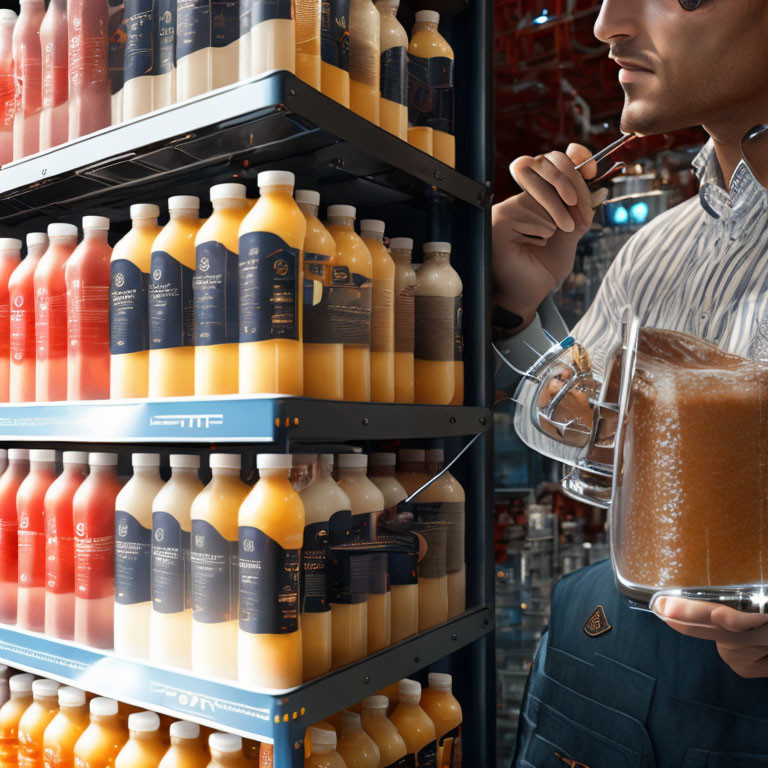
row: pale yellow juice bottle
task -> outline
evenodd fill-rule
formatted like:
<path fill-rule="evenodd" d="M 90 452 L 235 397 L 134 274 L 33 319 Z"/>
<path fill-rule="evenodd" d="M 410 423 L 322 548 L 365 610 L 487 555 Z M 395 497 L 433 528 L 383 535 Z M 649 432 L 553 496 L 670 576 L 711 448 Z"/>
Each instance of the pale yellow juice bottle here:
<path fill-rule="evenodd" d="M 346 764 L 347 768 L 378 768 L 381 757 L 379 749 L 375 742 L 363 728 L 360 714 L 347 710 L 342 713 L 340 730 L 338 736 L 337 751 Z"/>
<path fill-rule="evenodd" d="M 195 272 L 193 280 L 195 343 L 195 371 L 194 382 L 196 395 L 237 394 L 239 385 L 238 369 L 239 331 L 239 298 L 238 233 L 240 225 L 248 210 L 245 185 L 236 183 L 214 185 L 209 192 L 214 213 L 200 226 L 195 239 Z"/>
<path fill-rule="evenodd" d="M 321 90 L 321 30 L 322 0 L 295 0 L 295 16 L 296 52 L 295 57 L 296 75 L 302 80 L 317 90 Z"/>
<path fill-rule="evenodd" d="M 299 617 L 299 589 L 300 563 L 305 524 L 305 512 L 300 496 L 291 485 L 289 477 L 293 459 L 290 454 L 273 454 L 259 453 L 256 461 L 260 478 L 240 507 L 238 518 L 239 533 L 240 611 L 238 646 L 238 682 L 249 687 L 281 689 L 297 686 L 303 681 L 302 633 Z"/>
<path fill-rule="evenodd" d="M 254 2 L 252 12 L 253 25 L 250 32 L 250 67 L 252 77 L 273 70 L 283 70 L 293 73 L 296 69 L 296 24 L 293 6 L 284 3 L 272 5 L 272 9 L 265 14 L 268 18 L 263 18 L 260 13 L 259 3 Z"/>
<path fill-rule="evenodd" d="M 98 697 L 90 700 L 90 724 L 77 741 L 74 750 L 75 768 L 114 768 L 117 756 L 128 739 L 129 735 L 119 711 L 118 702 L 112 699 Z"/>
<path fill-rule="evenodd" d="M 383 242 L 385 226 L 384 221 L 374 220 L 362 220 L 360 224 L 361 235 L 371 255 L 373 276 L 371 332 L 371 400 L 381 402 L 393 402 L 395 398 L 394 343 L 395 309 L 394 303 L 395 264 Z"/>
<path fill-rule="evenodd" d="M 189 396 L 194 394 L 194 313 L 192 284 L 195 266 L 195 238 L 201 223 L 199 217 L 199 198 L 187 195 L 170 197 L 168 203 L 170 219 L 152 243 L 149 300 L 150 337 L 149 342 L 149 397 Z"/>
<path fill-rule="evenodd" d="M 156 712 L 144 711 L 128 715 L 129 738 L 115 759 L 115 768 L 157 768 L 168 748 L 162 737 L 160 729 L 160 719 Z"/>
<path fill-rule="evenodd" d="M 461 735 L 460 728 L 463 721 L 463 717 L 461 705 L 452 692 L 452 675 L 439 673 L 428 673 L 428 687 L 423 690 L 420 705 L 434 723 L 437 741 L 437 768 L 450 768 L 455 764 L 461 764 Z"/>
<path fill-rule="evenodd" d="M 19 768 L 39 768 L 43 761 L 44 749 L 44 732 L 59 710 L 58 695 L 59 683 L 48 679 L 38 679 L 32 683 L 33 702 L 22 715 L 18 727 L 18 762 Z"/>
<path fill-rule="evenodd" d="M 409 41 L 406 31 L 396 18 L 400 0 L 376 0 L 376 7 L 380 15 L 380 44 L 381 54 L 380 77 L 380 126 L 404 141 L 408 140 L 408 51 Z"/>
<path fill-rule="evenodd" d="M 337 400 L 343 399 L 343 343 L 333 340 L 331 335 L 334 317 L 331 303 L 333 269 L 336 258 L 336 242 L 317 216 L 320 200 L 319 192 L 312 190 L 296 190 L 295 199 L 306 219 L 307 229 L 304 244 L 304 289 L 303 328 L 304 396 L 313 398 Z"/>
<path fill-rule="evenodd" d="M 423 250 L 425 261 L 418 273 L 418 283 L 415 289 L 415 401 L 421 403 L 448 405 L 453 401 L 456 385 L 455 342 L 455 324 L 461 309 L 463 286 L 458 274 L 450 264 L 451 244 L 443 242 L 424 243 Z"/>
<path fill-rule="evenodd" d="M 9 680 L 10 698 L 0 709 L 0 764 L 5 768 L 14 768 L 18 763 L 18 743 L 19 723 L 23 715 L 33 702 L 32 693 L 33 675 L 27 673 L 14 675 Z"/>
<path fill-rule="evenodd" d="M 238 537 L 238 510 L 251 489 L 240 480 L 241 458 L 239 454 L 211 453 L 209 461 L 213 478 L 193 501 L 191 509 L 191 577 L 192 601 L 191 666 L 194 674 L 231 679 L 237 679 L 238 603 L 238 576 L 237 559 Z"/>
<path fill-rule="evenodd" d="M 414 292 L 417 281 L 416 273 L 411 262 L 413 239 L 397 237 L 390 240 L 390 252 L 395 265 L 394 307 L 395 317 L 395 347 L 394 360 L 395 382 L 395 401 L 399 403 L 414 403 Z"/>
<path fill-rule="evenodd" d="M 148 297 L 152 244 L 161 230 L 157 222 L 160 210 L 158 206 L 151 204 L 134 204 L 129 208 L 133 227 L 114 247 L 111 258 L 110 271 L 110 397 L 114 399 L 147 397 L 149 384 L 149 320 Z"/>
<path fill-rule="evenodd" d="M 43 764 L 45 768 L 74 768 L 74 750 L 76 742 L 88 726 L 89 722 L 88 708 L 85 692 L 79 689 L 71 687 L 61 687 L 58 691 L 58 698 L 59 710 L 46 728 L 43 735 Z"/>
<path fill-rule="evenodd" d="M 350 109 L 375 124 L 380 125 L 380 17 L 372 0 L 350 0 L 349 5 L 349 64 L 350 86 Z"/>
<path fill-rule="evenodd" d="M 399 682 L 398 689 L 398 704 L 391 714 L 390 718 L 405 742 L 408 754 L 416 757 L 416 766 L 436 766 L 437 749 L 435 725 L 420 705 L 421 691 L 421 686 L 417 681 L 406 679 Z"/>
<path fill-rule="evenodd" d="M 169 732 L 171 745 L 160 761 L 159 768 L 205 768 L 209 761 L 209 756 L 200 736 L 200 728 L 198 724 L 186 721 L 175 721 L 170 726 Z"/>
<path fill-rule="evenodd" d="M 380 758 L 377 768 L 389 768 L 407 756 L 407 748 L 405 742 L 395 726 L 387 716 L 389 701 L 387 697 L 382 695 L 370 696 L 362 702 L 362 712 L 361 717 L 362 727 L 376 744 L 379 750 Z"/>
<path fill-rule="evenodd" d="M 210 733 L 208 741 L 210 756 L 208 768 L 247 768 L 250 764 L 243 751 L 242 738 L 233 734 L 218 732 Z"/>
<path fill-rule="evenodd" d="M 312 727 L 309 731 L 311 743 L 311 755 L 305 759 L 304 768 L 349 768 L 344 760 L 337 752 L 337 736 L 335 731 Z"/>
<path fill-rule="evenodd" d="M 349 41 L 349 0 L 322 0 L 321 31 L 321 90 L 325 95 L 346 107 L 350 106 Z"/>
<path fill-rule="evenodd" d="M 321 721 L 308 728 L 305 730 L 304 749 L 305 759 L 309 757 L 312 753 L 312 746 L 311 733 L 313 729 L 326 730 L 336 733 L 336 729 L 330 722 Z"/>
<path fill-rule="evenodd" d="M 306 231 L 306 219 L 293 198 L 294 174 L 286 171 L 263 171 L 258 176 L 261 197 L 242 222 L 239 231 L 240 325 L 239 390 L 241 394 L 259 394 L 264 393 L 302 396 L 303 391 L 302 318 L 302 252 Z"/>
<path fill-rule="evenodd" d="M 337 251 L 332 280 L 337 310 L 335 334 L 344 341 L 344 401 L 369 401 L 371 396 L 370 358 L 373 266 L 370 251 L 354 230 L 356 208 L 346 205 L 333 205 L 328 207 L 328 217 L 327 226 L 337 245 Z"/>

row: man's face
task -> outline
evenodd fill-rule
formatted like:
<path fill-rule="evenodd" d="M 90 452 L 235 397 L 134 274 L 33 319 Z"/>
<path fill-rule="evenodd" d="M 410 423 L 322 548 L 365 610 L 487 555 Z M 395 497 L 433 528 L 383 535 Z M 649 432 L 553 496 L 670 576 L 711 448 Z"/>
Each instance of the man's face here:
<path fill-rule="evenodd" d="M 699 9 L 690 12 L 683 10 L 677 0 L 603 0 L 601 11 L 595 26 L 595 36 L 611 46 L 611 55 L 622 67 L 618 77 L 626 95 L 621 129 L 650 135 L 698 125 L 715 126 L 724 122 L 743 132 L 758 122 L 768 122 L 768 0 L 703 0 Z"/>

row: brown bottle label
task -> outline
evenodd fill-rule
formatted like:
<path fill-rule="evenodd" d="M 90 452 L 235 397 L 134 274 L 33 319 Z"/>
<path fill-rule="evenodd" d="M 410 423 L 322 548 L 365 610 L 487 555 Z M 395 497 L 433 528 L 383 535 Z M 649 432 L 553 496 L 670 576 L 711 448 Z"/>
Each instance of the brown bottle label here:
<path fill-rule="evenodd" d="M 414 351 L 416 359 L 431 361 L 454 361 L 454 345 L 455 297 L 429 296 L 415 296 L 415 340 Z"/>
<path fill-rule="evenodd" d="M 408 286 L 395 298 L 395 351 L 405 353 L 413 353 L 414 349 L 414 286 Z"/>
<path fill-rule="evenodd" d="M 376 352 L 392 352 L 394 348 L 394 337 L 395 333 L 394 322 L 394 291 L 392 281 L 374 281 L 373 288 L 373 303 L 371 349 Z"/>
<path fill-rule="evenodd" d="M 463 361 L 463 334 L 462 330 L 463 320 L 463 297 L 460 296 L 455 298 L 454 307 L 454 361 Z"/>

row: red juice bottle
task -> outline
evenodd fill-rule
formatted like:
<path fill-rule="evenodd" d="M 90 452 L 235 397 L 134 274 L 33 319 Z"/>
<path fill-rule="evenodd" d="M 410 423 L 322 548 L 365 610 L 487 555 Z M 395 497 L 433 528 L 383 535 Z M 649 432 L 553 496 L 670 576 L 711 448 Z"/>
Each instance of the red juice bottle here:
<path fill-rule="evenodd" d="M 47 449 L 31 449 L 29 453 L 29 472 L 19 488 L 16 500 L 18 519 L 18 600 L 17 625 L 23 629 L 40 632 L 44 631 L 45 577 L 45 559 L 46 555 L 44 497 L 49 487 L 56 480 L 55 463 L 55 451 Z"/>
<path fill-rule="evenodd" d="M 9 398 L 10 374 L 10 303 L 8 286 L 11 275 L 18 266 L 20 262 L 21 241 L 14 238 L 0 238 L 0 402 L 8 402 Z"/>
<path fill-rule="evenodd" d="M 77 490 L 73 499 L 73 516 L 75 535 L 75 642 L 100 648 L 113 648 L 114 598 L 114 557 L 115 501 L 121 487 L 116 471 L 117 465 L 117 455 L 113 453 L 89 453 L 90 473 Z"/>
<path fill-rule="evenodd" d="M 86 452 L 64 451 L 63 456 L 63 471 L 47 490 L 44 500 L 46 543 L 45 601 L 45 634 L 68 640 L 74 640 L 74 614 L 75 610 L 74 573 L 75 546 L 74 539 L 73 504 L 74 495 L 87 476 L 88 470 L 88 456 Z"/>
<path fill-rule="evenodd" d="M 108 399 L 110 394 L 110 340 L 109 317 L 110 289 L 110 263 L 112 250 L 108 243 L 109 218 L 100 216 L 85 216 L 82 221 L 83 239 L 67 261 L 65 269 L 65 277 L 67 297 L 67 400 Z"/>
<path fill-rule="evenodd" d="M 16 621 L 17 609 L 18 565 L 18 517 L 16 503 L 18 489 L 29 471 L 28 450 L 12 448 L 8 450 L 8 467 L 0 478 L 0 622 L 13 625 Z"/>
<path fill-rule="evenodd" d="M 68 141 L 68 43 L 67 4 L 66 0 L 51 0 L 40 28 L 40 35 L 42 58 L 42 109 L 40 119 L 40 151 L 44 150 Z"/>
<path fill-rule="evenodd" d="M 35 270 L 34 277 L 36 354 L 36 401 L 66 400 L 67 390 L 67 303 L 65 273 L 66 261 L 77 245 L 77 229 L 73 224 L 56 223 L 48 225 L 49 246 Z"/>
<path fill-rule="evenodd" d="M 14 79 L 12 38 L 17 16 L 15 12 L 7 8 L 1 8 L 0 13 L 0 166 L 9 162 L 13 159 L 13 126 L 15 107 L 15 83 Z"/>
<path fill-rule="evenodd" d="M 13 33 L 13 53 L 15 88 L 15 111 L 13 131 L 13 158 L 19 159 L 38 152 L 39 147 L 39 122 L 41 106 L 41 88 L 42 56 L 39 31 L 45 12 L 44 0 L 20 0 L 20 14 Z"/>
<path fill-rule="evenodd" d="M 48 238 L 45 233 L 35 232 L 27 234 L 27 255 L 11 275 L 9 282 L 10 318 L 10 402 L 33 402 L 35 398 L 36 379 L 35 372 L 36 347 L 35 342 L 34 282 L 34 273 L 38 263 L 48 247 Z"/>

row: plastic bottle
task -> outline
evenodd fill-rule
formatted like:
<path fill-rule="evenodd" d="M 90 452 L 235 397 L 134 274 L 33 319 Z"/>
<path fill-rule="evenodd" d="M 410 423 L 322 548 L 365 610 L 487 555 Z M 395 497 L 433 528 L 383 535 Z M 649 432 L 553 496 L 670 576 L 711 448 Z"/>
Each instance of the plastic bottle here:
<path fill-rule="evenodd" d="M 82 221 L 83 239 L 67 261 L 65 268 L 65 278 L 67 293 L 67 400 L 109 399 L 110 387 L 110 335 L 109 318 L 110 296 L 110 262 L 112 250 L 108 243 L 109 219 L 101 216 L 85 216 Z"/>
<path fill-rule="evenodd" d="M 209 460 L 212 473 L 212 480 L 193 501 L 191 509 L 191 582 L 193 607 L 191 641 L 192 670 L 195 674 L 230 679 L 237 679 L 238 603 L 238 510 L 251 489 L 240 480 L 241 458 L 240 454 L 226 454 L 212 453 Z"/>
<path fill-rule="evenodd" d="M 347 768 L 347 764 L 337 751 L 337 736 L 335 731 L 317 727 L 312 727 L 308 730 L 311 741 L 311 755 L 305 759 L 304 768 Z"/>
<path fill-rule="evenodd" d="M 164 484 L 159 474 L 160 456 L 155 453 L 133 453 L 132 458 L 133 476 L 117 495 L 115 517 L 115 595 L 114 618 L 114 647 L 116 652 L 128 657 L 149 658 L 151 598 L 150 581 L 151 561 L 152 509 L 153 501 Z"/>
<path fill-rule="evenodd" d="M 44 631 L 45 617 L 45 586 L 46 552 L 44 498 L 47 491 L 56 478 L 55 463 L 55 450 L 34 449 L 29 451 L 30 471 L 17 491 L 16 504 L 19 524 L 18 545 L 18 563 L 19 581 L 17 623 L 20 628 L 40 632 Z"/>
<path fill-rule="evenodd" d="M 9 282 L 11 276 L 20 263 L 21 240 L 13 238 L 0 238 L 0 402 L 8 402 L 10 398 L 10 305 Z"/>
<path fill-rule="evenodd" d="M 191 667 L 191 653 L 192 607 L 190 545 L 191 526 L 190 509 L 195 498 L 204 488 L 198 477 L 200 458 L 195 455 L 171 454 L 169 461 L 172 472 L 171 477 L 156 496 L 152 504 L 152 531 L 151 566 L 152 610 L 150 620 L 150 659 L 157 665 L 187 668 Z"/>
<path fill-rule="evenodd" d="M 369 401 L 371 396 L 370 367 L 371 317 L 372 311 L 372 280 L 373 274 L 371 254 L 363 241 L 354 231 L 355 207 L 346 205 L 333 205 L 328 207 L 328 229 L 338 246 L 333 272 L 334 298 L 338 292 L 335 338 L 344 341 L 344 399 L 348 401 Z"/>
<path fill-rule="evenodd" d="M 372 0 L 350 0 L 349 9 L 349 64 L 350 86 L 350 109 L 378 126 L 380 119 L 380 17 Z"/>
<path fill-rule="evenodd" d="M 414 292 L 417 281 L 416 273 L 411 263 L 413 240 L 409 238 L 391 238 L 390 249 L 395 266 L 395 399 L 399 403 L 414 403 L 414 320 L 415 316 L 414 301 Z"/>
<path fill-rule="evenodd" d="M 77 741 L 88 726 L 89 720 L 85 691 L 72 687 L 59 687 L 58 692 L 58 700 L 59 710 L 45 730 L 43 736 L 43 762 L 44 768 L 74 768 L 74 748 Z"/>
<path fill-rule="evenodd" d="M 208 768 L 247 768 L 249 763 L 243 752 L 243 746 L 241 737 L 227 733 L 215 732 L 210 734 L 208 741 L 211 759 L 208 764 Z"/>
<path fill-rule="evenodd" d="M 32 683 L 33 701 L 21 717 L 18 727 L 18 762 L 19 768 L 39 768 L 43 762 L 44 748 L 43 740 L 45 730 L 55 716 L 59 709 L 58 698 L 59 683 L 49 679 L 37 679 Z"/>
<path fill-rule="evenodd" d="M 305 523 L 304 507 L 298 494 L 291 486 L 289 478 L 292 462 L 292 455 L 258 453 L 257 462 L 260 478 L 240 508 L 238 517 L 239 535 L 240 611 L 238 646 L 238 682 L 258 688 L 291 688 L 302 683 L 302 634 L 299 618 L 299 593 L 300 559 Z"/>
<path fill-rule="evenodd" d="M 198 218 L 199 197 L 183 195 L 169 198 L 168 204 L 170 220 L 156 237 L 152 245 L 149 293 L 149 397 L 185 396 L 194 394 L 194 315 L 192 283 L 195 265 L 195 237 L 202 221 Z"/>
<path fill-rule="evenodd" d="M 9 678 L 10 698 L 0 709 L 0 764 L 5 768 L 15 768 L 18 764 L 18 731 L 19 723 L 23 715 L 32 703 L 32 686 L 34 678 L 32 674 L 17 674 Z"/>
<path fill-rule="evenodd" d="M 251 77 L 250 58 L 250 52 L 251 12 L 252 0 L 240 0 L 239 17 L 238 63 L 238 78 L 240 81 L 249 79 Z"/>
<path fill-rule="evenodd" d="M 38 263 L 48 247 L 48 236 L 44 233 L 36 232 L 27 234 L 27 255 L 12 274 L 8 284 L 10 307 L 10 402 L 26 402 L 35 400 L 36 378 L 35 304 L 34 281 L 34 273 Z"/>
<path fill-rule="evenodd" d="M 321 31 L 321 90 L 326 95 L 349 109 L 350 103 L 349 42 L 349 20 L 350 0 L 322 0 Z"/>
<path fill-rule="evenodd" d="M 115 501 L 121 487 L 116 471 L 117 455 L 112 453 L 89 453 L 90 473 L 75 493 L 73 500 L 73 516 L 75 531 L 75 641 L 98 648 L 113 648 L 114 601 L 114 523 Z"/>
<path fill-rule="evenodd" d="M 186 721 L 176 721 L 171 724 L 169 731 L 171 745 L 160 762 L 159 768 L 205 768 L 209 761 L 209 757 L 200 737 L 200 728 L 198 724 Z"/>
<path fill-rule="evenodd" d="M 41 151 L 68 141 L 68 45 L 67 0 L 51 0 L 40 27 L 40 37 L 42 57 L 42 109 L 40 117 L 40 132 L 39 147 Z"/>
<path fill-rule="evenodd" d="M 360 714 L 350 711 L 343 711 L 341 719 L 341 725 L 338 738 L 337 751 L 342 758 L 348 768 L 378 768 L 381 756 L 380 751 L 374 740 L 363 730 Z"/>
<path fill-rule="evenodd" d="M 272 744 L 262 743 L 259 745 L 258 760 L 259 760 L 258 764 L 259 768 L 274 768 L 274 748 Z"/>
<path fill-rule="evenodd" d="M 304 243 L 303 336 L 304 396 L 313 398 L 339 400 L 343 399 L 343 345 L 339 342 L 332 342 L 331 332 L 335 323 L 332 280 L 336 251 L 336 244 L 329 232 L 317 217 L 320 200 L 319 192 L 312 190 L 296 190 L 295 199 L 306 219 L 307 229 Z"/>
<path fill-rule="evenodd" d="M 303 273 L 301 254 L 306 232 L 306 219 L 292 197 L 295 177 L 293 173 L 285 171 L 264 171 L 257 176 L 261 197 L 242 222 L 239 232 L 240 324 L 240 394 L 277 393 L 285 395 L 303 395 L 303 386 L 301 277 Z"/>
<path fill-rule="evenodd" d="M 117 700 L 100 697 L 90 700 L 90 724 L 77 741 L 74 750 L 74 760 L 76 768 L 114 768 L 115 760 L 128 738 L 128 733 L 123 719 L 120 714 Z"/>
<path fill-rule="evenodd" d="M 112 399 L 147 397 L 149 381 L 149 322 L 148 291 L 152 244 L 161 230 L 157 223 L 160 207 L 150 204 L 133 204 L 130 209 L 132 228 L 113 248 L 110 266 L 111 277 L 110 290 L 110 346 L 111 358 L 110 381 L 110 395 Z"/>
<path fill-rule="evenodd" d="M 42 55 L 39 32 L 45 12 L 44 0 L 20 0 L 20 13 L 13 32 L 13 53 L 15 88 L 15 111 L 13 127 L 13 159 L 17 160 L 35 153 L 39 150 L 40 116 L 42 93 L 41 83 L 42 69 Z"/>
<path fill-rule="evenodd" d="M 296 75 L 302 80 L 317 90 L 321 90 L 321 30 L 322 0 L 296 0 L 295 10 L 296 22 L 296 48 L 295 67 Z"/>
<path fill-rule="evenodd" d="M 437 768 L 449 767 L 461 764 L 461 736 L 460 729 L 463 719 L 461 705 L 452 692 L 452 676 L 448 674 L 436 673 L 428 673 L 428 687 L 423 690 L 420 704 L 434 724 L 437 738 Z"/>
<path fill-rule="evenodd" d="M 240 1 L 236 0 L 224 0 L 224 2 L 211 2 L 211 76 L 210 89 L 214 90 L 238 81 L 239 50 Z"/>
<path fill-rule="evenodd" d="M 211 0 L 177 0 L 175 56 L 176 60 L 176 101 L 181 102 L 204 93 L 211 89 Z"/>
<path fill-rule="evenodd" d="M 124 63 L 127 35 L 126 25 L 124 15 L 124 0 L 108 0 L 109 10 L 109 27 L 108 66 L 110 89 L 111 115 L 111 124 L 116 125 L 123 122 L 123 103 Z"/>
<path fill-rule="evenodd" d="M 168 748 L 160 732 L 160 718 L 155 712 L 144 711 L 130 714 L 128 720 L 129 738 L 115 759 L 114 768 L 157 768 Z"/>
<path fill-rule="evenodd" d="M 407 34 L 397 19 L 399 0 L 377 0 L 376 7 L 380 15 L 380 46 L 381 50 L 380 67 L 380 126 L 405 141 L 408 136 L 408 49 L 409 43 Z"/>
<path fill-rule="evenodd" d="M 4 8 L 0 10 L 0 166 L 13 161 L 13 127 L 15 108 L 15 84 L 13 60 L 13 31 L 18 17 L 12 9 Z"/>
<path fill-rule="evenodd" d="M 65 275 L 66 262 L 77 246 L 77 226 L 63 223 L 53 223 L 48 226 L 49 246 L 37 265 L 34 274 L 36 360 L 36 401 L 64 401 L 67 396 L 67 295 Z"/>
<path fill-rule="evenodd" d="M 405 742 L 395 726 L 387 717 L 388 700 L 387 696 L 377 695 L 369 697 L 362 702 L 361 720 L 363 729 L 375 743 L 379 750 L 380 758 L 377 768 L 388 768 L 399 765 L 398 761 L 402 761 L 407 756 L 407 750 Z"/>
<path fill-rule="evenodd" d="M 7 624 L 15 624 L 17 617 L 18 593 L 18 518 L 16 499 L 18 490 L 29 471 L 29 453 L 27 449 L 9 448 L 8 453 L 8 467 L 0 478 L 0 622 Z"/>
<path fill-rule="evenodd" d="M 417 681 L 406 679 L 400 681 L 398 688 L 398 704 L 389 717 L 398 730 L 404 741 L 409 755 L 415 755 L 417 766 L 436 766 L 437 747 L 435 725 L 419 704 L 421 696 L 421 686 Z"/>
<path fill-rule="evenodd" d="M 371 336 L 371 400 L 381 402 L 393 402 L 395 394 L 394 363 L 394 293 L 395 265 L 382 240 L 385 229 L 385 222 L 376 220 L 364 220 L 360 222 L 361 235 L 371 255 L 373 271 Z"/>
<path fill-rule="evenodd" d="M 5 472 L 8 466 L 8 451 L 5 449 L 0 449 L 0 475 Z M 2 680 L 2 674 L 0 674 L 0 680 Z M 0 705 L 5 702 L 0 702 Z"/>
<path fill-rule="evenodd" d="M 229 183 L 213 186 L 209 192 L 214 212 L 200 227 L 195 240 L 196 264 L 193 282 L 195 329 L 195 395 L 237 394 L 239 385 L 238 370 L 239 310 L 238 231 L 242 220 L 248 211 L 245 184 Z"/>
<path fill-rule="evenodd" d="M 45 526 L 45 634 L 68 640 L 74 640 L 75 583 L 74 578 L 75 546 L 74 539 L 73 506 L 74 495 L 86 477 L 88 456 L 86 452 L 66 451 L 62 455 L 63 471 L 49 487 L 44 498 Z"/>
<path fill-rule="evenodd" d="M 280 0 L 276 2 L 269 0 L 251 0 L 250 63 L 250 76 L 256 76 L 271 70 L 296 71 L 296 25 L 293 4 L 290 0 Z"/>

